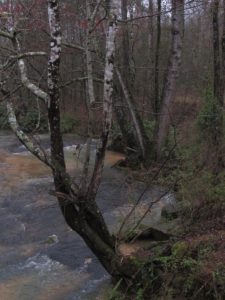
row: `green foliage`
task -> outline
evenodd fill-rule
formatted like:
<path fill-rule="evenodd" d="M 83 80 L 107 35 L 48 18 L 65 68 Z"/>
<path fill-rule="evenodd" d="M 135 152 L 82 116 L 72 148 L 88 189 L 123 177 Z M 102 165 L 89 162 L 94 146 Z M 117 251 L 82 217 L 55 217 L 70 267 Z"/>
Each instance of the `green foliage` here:
<path fill-rule="evenodd" d="M 225 268 L 223 264 L 221 262 L 221 264 L 213 274 L 212 288 L 212 292 L 214 296 L 214 299 L 219 300 L 223 300 L 225 296 Z"/>
<path fill-rule="evenodd" d="M 183 211 L 187 217 L 199 222 L 202 218 L 213 217 L 218 217 L 223 215 L 225 208 L 225 171 L 219 174 L 219 179 L 217 184 L 215 184 L 214 175 L 210 171 L 206 170 L 202 170 L 197 177 L 194 169 L 187 171 L 186 174 L 184 170 L 182 176 L 183 176 L 182 180 L 180 184 L 180 189 L 178 193 L 179 197 L 185 204 Z"/>
<path fill-rule="evenodd" d="M 122 283 L 122 279 L 120 279 L 116 284 L 110 292 L 109 299 L 110 300 L 124 300 L 124 296 L 122 294 L 119 290 L 120 287 Z"/>
<path fill-rule="evenodd" d="M 147 134 L 151 141 L 153 138 L 155 127 L 155 120 L 144 120 L 143 123 L 145 130 Z"/>
<path fill-rule="evenodd" d="M 172 250 L 172 255 L 176 257 L 182 257 L 187 253 L 189 246 L 188 248 L 188 243 L 184 241 L 180 241 L 182 242 L 178 242 L 173 245 Z"/>
<path fill-rule="evenodd" d="M 137 291 L 136 295 L 135 300 L 143 300 L 144 299 L 143 290 L 142 288 L 139 288 Z"/>
<path fill-rule="evenodd" d="M 70 133 L 74 132 L 75 129 L 78 125 L 79 127 L 79 121 L 74 119 L 73 117 L 66 115 L 62 117 L 61 122 L 61 129 L 62 133 Z"/>
<path fill-rule="evenodd" d="M 199 133 L 201 138 L 209 140 L 209 139 L 213 140 L 213 138 L 215 135 L 216 130 L 218 134 L 222 134 L 224 124 L 223 123 L 223 111 L 218 103 L 214 97 L 213 92 L 212 90 L 208 89 L 205 93 L 203 99 L 203 104 L 198 116 L 197 120 L 197 124 L 199 129 Z"/>
<path fill-rule="evenodd" d="M 7 120 L 7 114 L 5 106 L 0 104 L 0 130 L 8 129 L 9 127 Z"/>
<path fill-rule="evenodd" d="M 108 150 L 121 152 L 125 152 L 125 148 L 126 146 L 124 141 L 123 138 L 122 134 L 118 125 L 115 121 L 112 126 L 111 132 L 110 135 L 110 143 L 108 147 Z"/>
<path fill-rule="evenodd" d="M 48 129 L 47 117 L 46 119 L 42 114 L 39 117 L 39 112 L 36 110 L 30 110 L 24 115 L 19 114 L 18 119 L 20 125 L 25 132 L 33 132 L 31 131 L 46 132 Z"/>

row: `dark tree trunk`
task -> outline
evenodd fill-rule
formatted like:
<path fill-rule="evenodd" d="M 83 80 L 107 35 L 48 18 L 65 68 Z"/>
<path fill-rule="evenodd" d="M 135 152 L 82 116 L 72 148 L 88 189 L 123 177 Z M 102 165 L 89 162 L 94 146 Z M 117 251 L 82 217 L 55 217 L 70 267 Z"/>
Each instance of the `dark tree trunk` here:
<path fill-rule="evenodd" d="M 221 40 L 222 46 L 222 79 L 223 89 L 223 93 L 222 93 L 224 97 L 225 87 L 225 0 L 223 0 L 223 27 L 222 42 Z"/>
<path fill-rule="evenodd" d="M 57 196 L 62 213 L 68 225 L 81 236 L 105 268 L 112 276 L 130 278 L 132 277 L 132 273 L 125 263 L 121 263 L 121 259 L 116 252 L 116 246 L 114 237 L 109 232 L 102 215 L 95 201 L 96 196 L 101 180 L 103 166 L 107 142 L 112 120 L 112 102 L 113 68 L 112 62 L 114 61 L 115 47 L 115 40 L 117 25 L 117 20 L 116 13 L 118 10 L 116 1 L 114 1 L 112 8 L 113 12 L 110 14 L 109 29 L 107 37 L 106 52 L 106 61 L 104 85 L 103 129 L 102 131 L 101 144 L 97 152 L 95 165 L 91 179 L 86 189 L 81 189 L 73 187 L 72 179 L 66 173 L 66 169 L 64 157 L 62 135 L 60 129 L 59 84 L 59 72 L 61 52 L 61 34 L 60 30 L 58 1 L 52 0 L 48 0 L 48 7 L 51 39 L 50 42 L 51 48 L 48 67 L 48 91 L 49 95 L 48 112 L 48 116 L 50 127 L 51 149 L 51 159 L 53 168 L 53 174 L 55 185 L 55 195 Z"/>
<path fill-rule="evenodd" d="M 224 124 L 223 109 L 224 80 L 223 73 L 223 67 L 222 60 L 225 56 L 224 52 L 221 60 L 220 51 L 220 43 L 219 20 L 219 10 L 220 0 L 214 0 L 213 5 L 213 40 L 214 62 L 214 97 L 216 108 L 215 114 L 217 114 L 214 119 L 215 124 L 214 125 L 213 147 L 216 152 L 216 160 L 214 168 L 214 174 L 217 175 L 224 165 L 223 159 L 222 148 L 224 136 L 223 131 Z M 221 41 L 221 46 L 222 50 L 224 50 L 224 36 Z"/>
<path fill-rule="evenodd" d="M 148 21 L 148 29 L 149 31 L 148 36 L 149 54 L 148 58 L 149 62 L 148 61 L 149 67 L 148 82 L 150 82 L 148 89 L 149 93 L 148 99 L 149 99 L 148 103 L 148 107 L 149 111 L 154 113 L 155 111 L 155 104 L 154 106 L 155 101 L 154 84 L 152 84 L 154 81 L 155 72 L 154 68 L 155 64 L 155 49 L 154 44 L 155 46 L 154 39 L 154 17 L 153 19 L 154 11 L 154 7 L 153 0 L 149 0 L 149 7 L 148 12 L 150 17 L 151 16 Z M 148 117 L 152 118 L 150 113 Z"/>
<path fill-rule="evenodd" d="M 48 92 L 49 96 L 48 111 L 48 115 L 50 131 L 51 151 L 51 156 L 53 167 L 53 174 L 56 190 L 60 189 L 60 186 L 65 179 L 65 163 L 64 156 L 63 143 L 61 131 L 60 126 L 60 111 L 59 90 L 59 86 L 60 70 L 59 70 L 61 54 L 61 37 L 59 16 L 58 1 L 54 1 L 48 0 L 49 12 L 49 18 L 50 32 L 51 36 L 50 41 L 51 48 L 50 49 L 50 55 L 48 65 Z"/>
<path fill-rule="evenodd" d="M 220 57 L 220 43 L 219 22 L 219 7 L 220 1 L 218 0 L 214 0 L 213 7 L 213 40 L 214 60 L 214 95 L 217 100 L 219 105 L 222 107 L 223 105 L 223 92 L 222 85 L 223 87 L 222 78 L 221 60 Z"/>
<path fill-rule="evenodd" d="M 160 106 L 159 99 L 159 54 L 160 50 L 161 32 L 161 0 L 157 0 L 157 38 L 156 42 L 155 59 L 155 72 L 154 91 L 154 96 L 153 109 L 157 120 Z"/>
<path fill-rule="evenodd" d="M 131 85 L 130 53 L 129 46 L 129 34 L 127 24 L 123 24 L 122 47 L 122 68 L 123 66 L 121 73 L 117 68 L 117 74 L 119 86 L 118 89 L 122 105 L 126 106 L 129 113 L 131 122 L 131 126 L 127 126 L 126 123 L 129 124 L 128 120 L 127 115 L 124 108 L 120 112 L 118 107 L 116 110 L 116 114 L 120 128 L 126 142 L 128 142 L 127 147 L 135 151 L 129 152 L 128 157 L 131 153 L 133 161 L 135 155 L 137 162 L 137 166 L 139 161 L 143 161 L 147 163 L 149 151 L 150 146 L 150 142 L 144 128 L 143 123 L 137 111 L 135 106 L 135 102 L 132 96 Z M 125 22 L 127 19 L 127 0 L 122 0 L 121 3 L 122 18 Z M 129 162 L 129 156 L 128 159 Z"/>
<path fill-rule="evenodd" d="M 126 145 L 126 149 L 137 149 L 138 145 L 136 139 L 133 128 L 130 125 L 129 119 L 126 106 L 122 89 L 118 81 L 113 91 L 115 95 L 116 100 L 114 104 L 114 108 L 116 115 L 117 121 L 121 131 L 125 145 Z M 129 32 L 128 26 L 125 22 L 122 26 L 122 68 L 122 73 L 124 78 L 126 78 L 126 84 L 130 82 L 131 76 L 130 61 L 130 57 Z M 121 0 L 121 6 L 122 20 L 126 21 L 128 12 L 127 5 L 128 5 L 127 0 Z M 127 151 L 127 155 L 130 150 Z"/>

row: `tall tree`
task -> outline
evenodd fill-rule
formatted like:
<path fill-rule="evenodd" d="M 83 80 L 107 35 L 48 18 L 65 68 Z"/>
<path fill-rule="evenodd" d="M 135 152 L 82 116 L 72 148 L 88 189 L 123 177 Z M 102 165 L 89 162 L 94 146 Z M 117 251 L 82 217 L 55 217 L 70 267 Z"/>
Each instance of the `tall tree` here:
<path fill-rule="evenodd" d="M 223 30 L 221 43 L 222 45 L 222 78 L 224 87 L 223 91 L 223 95 L 224 97 L 225 87 L 225 0 L 223 0 Z"/>
<path fill-rule="evenodd" d="M 129 149 L 136 149 L 138 146 L 136 142 L 136 138 L 133 130 L 130 126 L 129 122 L 129 118 L 125 104 L 123 92 L 120 85 L 118 83 L 115 90 L 115 96 L 114 109 L 116 113 L 116 117 L 122 134 L 123 139 L 128 150 Z M 128 7 L 128 0 L 121 0 L 121 13 L 123 24 L 121 25 L 122 37 L 122 57 L 121 61 L 122 67 L 122 75 L 125 79 L 127 85 L 131 79 L 130 58 L 130 53 L 129 32 L 129 28 L 127 23 Z M 130 151 L 127 151 L 127 155 L 128 153 Z"/>
<path fill-rule="evenodd" d="M 183 41 L 183 36 L 184 14 L 184 0 L 172 0 L 172 30 L 171 28 L 172 43 L 170 53 L 168 68 L 164 86 L 161 106 L 159 114 L 158 122 L 157 127 L 158 125 L 156 136 L 156 148 L 157 158 L 160 159 L 162 154 L 162 150 L 166 140 L 169 130 L 172 116 L 171 115 L 171 106 L 175 93 L 176 84 L 179 70 L 181 64 L 181 60 Z"/>
<path fill-rule="evenodd" d="M 13 19 L 11 20 L 9 31 L 1 31 L 0 36 L 11 42 L 17 54 L 18 66 L 21 77 L 21 83 L 35 95 L 44 101 L 47 106 L 50 132 L 51 153 L 47 153 L 36 141 L 32 135 L 27 135 L 20 127 L 15 112 L 14 106 L 11 100 L 12 95 L 9 89 L 2 84 L 1 91 L 7 100 L 7 105 L 9 121 L 12 129 L 20 141 L 24 144 L 26 148 L 40 160 L 51 168 L 54 180 L 55 190 L 53 193 L 56 196 L 63 215 L 68 225 L 81 236 L 88 246 L 98 258 L 107 271 L 114 277 L 120 277 L 131 279 L 133 274 L 132 263 L 128 260 L 121 259 L 120 255 L 117 251 L 115 238 L 110 233 L 106 225 L 101 212 L 95 200 L 98 189 L 101 182 L 105 153 L 112 120 L 112 108 L 113 84 L 115 53 L 115 43 L 120 3 L 120 0 L 114 0 L 110 2 L 110 7 L 108 17 L 108 26 L 106 40 L 105 67 L 104 73 L 102 125 L 102 129 L 101 140 L 96 155 L 94 167 L 93 171 L 85 182 L 78 184 L 73 180 L 67 172 L 64 156 L 63 143 L 62 135 L 60 125 L 60 95 L 59 91 L 60 69 L 62 39 L 60 19 L 59 18 L 59 0 L 48 0 L 48 14 L 50 37 L 50 50 L 48 62 L 48 90 L 45 92 L 29 80 L 28 73 L 24 59 L 25 54 L 21 52 L 19 38 L 19 33 Z M 87 167 L 85 163 L 83 175 L 87 175 Z M 29 53 L 34 56 L 41 53 Z M 86 161 L 88 164 L 88 157 Z"/>
<path fill-rule="evenodd" d="M 153 108 L 157 119 L 157 114 L 159 111 L 160 104 L 159 101 L 159 54 L 160 50 L 161 32 L 161 15 L 162 5 L 161 0 L 157 0 L 157 38 L 156 42 L 155 59 L 155 73 L 154 92 L 154 99 Z"/>
<path fill-rule="evenodd" d="M 219 10 L 220 0 L 214 0 L 213 5 L 213 19 L 212 23 L 213 27 L 213 40 L 214 60 L 214 95 L 221 107 L 222 105 L 223 107 L 223 96 L 222 85 L 223 85 L 221 76 L 222 72 L 221 64 L 220 47 L 220 42 L 219 21 Z"/>
<path fill-rule="evenodd" d="M 129 36 L 129 32 L 126 24 L 128 11 L 127 8 L 127 0 L 122 0 L 121 4 L 122 12 L 122 16 L 124 23 L 122 39 L 122 57 L 123 67 L 121 72 L 117 67 L 116 72 L 121 91 L 122 91 L 122 103 L 126 105 L 129 113 L 132 126 L 132 130 L 124 118 L 125 114 L 120 111 L 124 109 L 120 107 L 117 111 L 118 122 L 120 125 L 121 131 L 123 135 L 128 147 L 132 148 L 132 161 L 137 160 L 137 162 L 142 161 L 146 163 L 149 159 L 149 154 L 151 154 L 151 144 L 147 135 L 144 127 L 143 122 L 135 106 L 135 102 L 132 95 L 130 61 Z"/>
<path fill-rule="evenodd" d="M 224 51 L 223 38 L 220 40 L 219 21 L 219 10 L 220 0 L 214 0 L 212 4 L 212 14 L 213 36 L 213 42 L 214 64 L 214 93 L 215 109 L 212 113 L 215 115 L 213 116 L 214 122 L 214 131 L 213 138 L 214 148 L 216 152 L 216 160 L 214 168 L 214 173 L 217 174 L 223 166 L 224 162 L 223 161 L 223 156 L 221 152 L 222 147 L 223 143 L 223 130 L 224 124 L 223 111 L 224 83 L 224 78 L 222 75 L 224 71 L 221 57 L 220 53 L 221 47 L 223 51 Z M 224 58 L 224 52 L 223 53 L 222 58 Z"/>

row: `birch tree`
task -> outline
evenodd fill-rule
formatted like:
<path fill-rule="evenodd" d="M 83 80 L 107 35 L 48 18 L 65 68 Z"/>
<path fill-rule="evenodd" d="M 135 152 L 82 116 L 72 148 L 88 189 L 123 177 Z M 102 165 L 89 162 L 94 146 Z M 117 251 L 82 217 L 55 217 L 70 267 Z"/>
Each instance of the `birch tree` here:
<path fill-rule="evenodd" d="M 108 26 L 106 38 L 105 63 L 103 91 L 102 131 L 99 146 L 96 154 L 94 167 L 92 173 L 88 177 L 88 154 L 87 156 L 83 171 L 82 181 L 78 183 L 71 178 L 67 171 L 64 157 L 63 142 L 60 124 L 60 90 L 59 86 L 60 82 L 60 66 L 62 51 L 62 39 L 58 0 L 48 0 L 48 10 L 49 32 L 50 36 L 49 45 L 49 54 L 47 66 L 48 72 L 47 91 L 44 91 L 30 80 L 27 68 L 21 52 L 20 41 L 20 36 L 16 24 L 12 22 L 11 27 L 6 31 L 0 32 L 0 36 L 11 41 L 14 50 L 18 56 L 17 60 L 21 83 L 27 89 L 36 96 L 43 100 L 48 109 L 48 118 L 50 133 L 50 141 L 51 149 L 49 154 L 37 143 L 32 135 L 27 135 L 20 127 L 14 110 L 14 106 L 11 97 L 11 93 L 3 81 L 1 84 L 1 91 L 6 100 L 10 125 L 13 131 L 19 139 L 31 153 L 48 166 L 52 171 L 55 189 L 52 194 L 56 196 L 63 215 L 68 225 L 83 238 L 87 245 L 93 252 L 108 272 L 114 277 L 131 279 L 134 272 L 134 266 L 128 259 L 124 259 L 118 251 L 115 237 L 109 231 L 105 222 L 102 214 L 95 200 L 101 181 L 106 148 L 112 121 L 113 89 L 113 85 L 115 53 L 115 47 L 120 1 L 114 0 L 109 3 Z"/>
<path fill-rule="evenodd" d="M 176 83 L 179 69 L 181 64 L 181 60 L 183 41 L 183 36 L 184 14 L 184 0 L 172 0 L 172 27 L 171 31 L 172 39 L 172 44 L 170 54 L 168 69 L 165 82 L 164 87 L 159 115 L 158 121 L 158 125 L 156 137 L 156 149 L 158 160 L 162 154 L 162 149 L 164 145 L 169 131 L 171 120 L 171 106 L 175 93 Z"/>

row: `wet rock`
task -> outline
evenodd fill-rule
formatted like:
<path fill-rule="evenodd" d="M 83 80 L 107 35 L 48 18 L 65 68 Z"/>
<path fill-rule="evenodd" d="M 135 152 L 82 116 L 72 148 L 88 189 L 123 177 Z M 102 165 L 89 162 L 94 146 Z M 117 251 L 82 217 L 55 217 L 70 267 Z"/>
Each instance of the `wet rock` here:
<path fill-rule="evenodd" d="M 170 220 L 174 219 L 178 217 L 178 207 L 177 207 L 175 199 L 173 195 L 171 194 L 169 194 L 165 196 L 164 204 L 162 208 L 161 215 L 163 217 Z"/>
<path fill-rule="evenodd" d="M 162 208 L 161 216 L 165 218 L 170 220 L 175 219 L 178 217 L 178 212 L 176 208 L 174 207 L 166 207 Z"/>
<path fill-rule="evenodd" d="M 52 234 L 54 235 L 49 236 L 45 242 L 43 243 L 50 244 L 55 244 L 59 242 L 59 240 L 57 236 L 58 235 Z"/>
<path fill-rule="evenodd" d="M 128 237 L 130 238 L 126 241 L 135 240 L 140 240 L 138 241 L 145 240 L 158 241 L 162 241 L 169 240 L 171 237 L 171 235 L 167 233 L 156 228 L 150 227 L 148 228 L 147 228 L 138 233 L 139 232 L 133 232 L 133 234 Z"/>
<path fill-rule="evenodd" d="M 84 263 L 84 265 L 88 265 L 92 263 L 93 259 L 92 257 L 86 257 Z"/>

